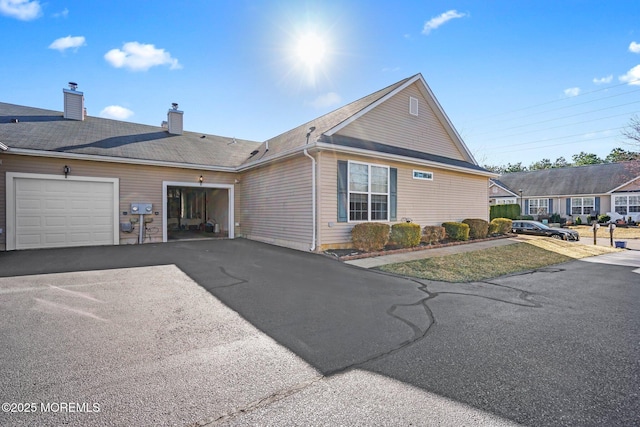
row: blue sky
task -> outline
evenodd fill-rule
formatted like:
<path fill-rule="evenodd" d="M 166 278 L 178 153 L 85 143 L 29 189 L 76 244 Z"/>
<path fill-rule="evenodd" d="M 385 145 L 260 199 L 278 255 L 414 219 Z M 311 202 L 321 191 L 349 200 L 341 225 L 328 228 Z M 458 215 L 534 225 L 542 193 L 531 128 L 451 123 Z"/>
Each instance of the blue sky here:
<path fill-rule="evenodd" d="M 409 76 L 421 72 L 479 164 L 531 163 L 544 158 L 567 158 L 583 150 L 604 157 L 615 147 L 631 148 L 619 134 L 633 115 L 640 115 L 640 1 L 618 1 L 514 1 L 405 1 L 387 2 L 355 1 L 161 1 L 72 1 L 0 0 L 0 27 L 3 37 L 2 86 L 0 101 L 62 111 L 62 89 L 72 80 L 85 95 L 88 114 L 159 126 L 174 101 L 183 109 L 186 130 L 262 141 Z"/>

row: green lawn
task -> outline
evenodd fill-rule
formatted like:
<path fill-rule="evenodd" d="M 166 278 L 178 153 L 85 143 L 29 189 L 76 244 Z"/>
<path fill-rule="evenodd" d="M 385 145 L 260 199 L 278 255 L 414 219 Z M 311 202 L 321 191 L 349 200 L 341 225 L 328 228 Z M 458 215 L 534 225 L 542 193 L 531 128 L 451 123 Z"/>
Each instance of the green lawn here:
<path fill-rule="evenodd" d="M 414 261 L 386 265 L 379 267 L 380 270 L 406 276 L 437 281 L 454 282 L 467 282 L 478 281 L 500 276 L 544 267 L 569 261 L 575 259 L 611 252 L 617 250 L 605 247 L 588 246 L 551 239 L 532 239 L 531 241 L 447 256 L 427 258 Z"/>

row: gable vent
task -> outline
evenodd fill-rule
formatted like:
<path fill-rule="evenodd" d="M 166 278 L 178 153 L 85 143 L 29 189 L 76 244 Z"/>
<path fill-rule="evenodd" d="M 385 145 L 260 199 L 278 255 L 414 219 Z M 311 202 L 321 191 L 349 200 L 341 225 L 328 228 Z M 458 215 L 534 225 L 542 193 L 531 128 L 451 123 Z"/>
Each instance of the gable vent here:
<path fill-rule="evenodd" d="M 178 103 L 172 103 L 172 108 L 168 112 L 168 117 L 167 121 L 168 123 L 167 127 L 170 134 L 181 135 L 183 132 L 183 111 L 178 110 Z"/>
<path fill-rule="evenodd" d="M 78 120 L 82 121 L 85 117 L 84 97 L 83 92 L 77 91 L 77 83 L 73 82 L 69 82 L 69 89 L 63 89 L 64 103 L 64 113 L 63 117 L 67 119 Z"/>
<path fill-rule="evenodd" d="M 418 116 L 419 115 L 418 110 L 419 104 L 418 99 L 413 97 L 409 97 L 409 113 L 414 116 Z"/>

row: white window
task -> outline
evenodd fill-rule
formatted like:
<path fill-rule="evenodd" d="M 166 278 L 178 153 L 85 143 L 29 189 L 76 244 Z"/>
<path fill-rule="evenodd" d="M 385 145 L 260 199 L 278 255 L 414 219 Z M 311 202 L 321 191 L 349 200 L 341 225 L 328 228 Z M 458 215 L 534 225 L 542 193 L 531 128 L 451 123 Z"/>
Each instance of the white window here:
<path fill-rule="evenodd" d="M 433 173 L 431 172 L 425 171 L 413 170 L 413 179 L 428 180 L 433 180 Z"/>
<path fill-rule="evenodd" d="M 389 180 L 389 167 L 355 162 L 349 162 L 349 189 L 348 193 L 349 201 L 349 221 L 389 221 L 389 191 L 390 187 Z"/>
<path fill-rule="evenodd" d="M 516 202 L 516 200 L 514 199 L 496 199 L 496 204 L 515 204 Z"/>
<path fill-rule="evenodd" d="M 549 211 L 548 210 L 548 201 L 550 200 L 546 199 L 529 199 L 529 215 L 547 215 Z"/>
<path fill-rule="evenodd" d="M 595 197 L 584 197 L 582 198 L 571 198 L 571 215 L 590 215 L 594 211 L 595 207 Z"/>
<path fill-rule="evenodd" d="M 411 115 L 418 116 L 419 114 L 418 110 L 419 104 L 419 102 L 417 98 L 411 97 L 409 98 L 410 102 L 409 108 L 409 112 Z"/>
<path fill-rule="evenodd" d="M 628 196 L 614 196 L 614 206 L 615 212 L 621 215 L 626 215 L 630 213 L 640 213 L 640 195 L 630 195 Z"/>

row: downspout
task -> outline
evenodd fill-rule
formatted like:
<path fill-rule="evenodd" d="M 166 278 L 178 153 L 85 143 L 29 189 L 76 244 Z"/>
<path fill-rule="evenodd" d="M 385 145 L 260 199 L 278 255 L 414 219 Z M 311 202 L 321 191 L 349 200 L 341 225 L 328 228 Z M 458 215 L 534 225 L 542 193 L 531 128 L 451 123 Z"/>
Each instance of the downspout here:
<path fill-rule="evenodd" d="M 316 215 L 316 161 L 314 157 L 309 154 L 306 146 L 303 151 L 304 155 L 309 158 L 312 162 L 312 244 L 310 250 L 312 252 L 316 250 L 316 236 L 317 232 Z M 308 132 L 306 136 L 306 143 L 308 144 L 310 134 L 315 130 L 315 127 L 311 127 Z"/>

